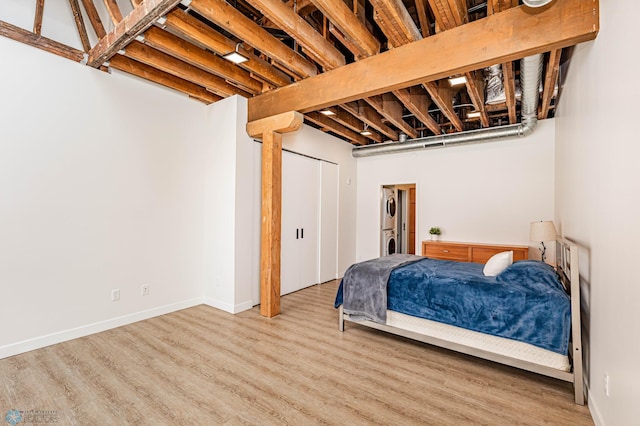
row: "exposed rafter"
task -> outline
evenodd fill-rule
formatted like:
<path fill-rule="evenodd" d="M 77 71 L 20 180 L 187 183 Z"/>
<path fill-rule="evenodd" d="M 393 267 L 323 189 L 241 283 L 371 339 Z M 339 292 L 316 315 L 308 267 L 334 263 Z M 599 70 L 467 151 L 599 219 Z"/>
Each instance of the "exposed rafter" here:
<path fill-rule="evenodd" d="M 375 129 L 392 140 L 398 140 L 398 132 L 384 123 L 381 116 L 367 103 L 363 100 L 341 104 L 340 107 L 358 118 L 371 127 Z"/>
<path fill-rule="evenodd" d="M 506 103 L 507 105 L 509 121 L 510 124 L 514 124 L 517 122 L 516 111 L 515 86 L 515 79 L 514 75 L 513 62 L 509 61 L 502 64 L 504 86 L 505 90 Z"/>
<path fill-rule="evenodd" d="M 375 109 L 379 113 L 388 119 L 393 125 L 412 138 L 416 138 L 418 136 L 418 132 L 407 123 L 402 117 L 402 113 L 403 111 L 402 106 L 395 96 L 390 93 L 385 93 L 382 95 L 365 98 L 365 101 Z"/>
<path fill-rule="evenodd" d="M 123 20 L 123 16 L 117 3 L 116 0 L 104 0 L 104 3 L 113 23 L 116 24 L 122 21 Z"/>
<path fill-rule="evenodd" d="M 90 22 L 95 33 L 98 38 L 101 39 L 106 36 L 106 32 L 102 23 L 100 17 L 96 8 L 92 0 L 81 0 L 84 7 Z"/>
<path fill-rule="evenodd" d="M 83 52 L 79 50 L 34 33 L 23 29 L 16 26 L 0 20 L 0 35 L 37 48 L 66 58 L 79 63 L 83 58 Z"/>
<path fill-rule="evenodd" d="M 243 87 L 248 91 L 254 94 L 262 92 L 262 83 L 252 78 L 249 72 L 242 69 L 214 54 L 193 45 L 169 33 L 158 28 L 151 28 L 144 33 L 144 43 L 150 46 L 185 62 L 217 75 L 239 86 Z"/>
<path fill-rule="evenodd" d="M 541 8 L 533 12 L 528 8 L 522 6 L 505 11 L 400 47 L 289 85 L 249 99 L 249 119 L 255 119 L 293 110 L 305 112 L 407 87 L 482 68 L 494 64 L 514 60 L 525 56 L 573 45 L 596 38 L 599 26 L 597 8 L 593 3 L 580 0 L 566 0 L 553 3 L 553 7 Z M 439 57 L 438 61 L 423 61 L 425 57 Z"/>
<path fill-rule="evenodd" d="M 368 139 L 364 136 L 340 124 L 317 112 L 310 112 L 305 115 L 305 120 L 308 120 L 340 136 L 345 138 L 358 145 L 363 145 L 368 143 Z"/>
<path fill-rule="evenodd" d="M 33 33 L 40 35 L 41 33 L 43 18 L 45 0 L 36 0 L 36 7 L 34 21 L 33 29 Z"/>
<path fill-rule="evenodd" d="M 83 51 L 88 52 L 91 48 L 83 17 L 79 5 L 78 0 L 69 0 L 70 5 L 74 18 L 80 39 L 83 46 Z"/>
<path fill-rule="evenodd" d="M 210 20 L 247 43 L 268 55 L 273 59 L 302 77 L 317 75 L 317 69 L 313 64 L 291 49 L 250 19 L 245 16 L 232 6 L 223 0 L 193 0 L 190 5 L 191 9 Z"/>
<path fill-rule="evenodd" d="M 110 67 L 139 77 L 187 94 L 192 97 L 206 103 L 212 103 L 224 98 L 208 91 L 203 87 L 147 65 L 121 55 L 116 55 L 110 59 Z"/>
<path fill-rule="evenodd" d="M 161 70 L 204 87 L 208 90 L 223 97 L 227 97 L 236 94 L 246 97 L 251 97 L 249 93 L 229 84 L 222 78 L 154 49 L 134 40 L 125 50 L 125 55 L 130 58 Z"/>
<path fill-rule="evenodd" d="M 236 48 L 236 43 L 203 23 L 194 17 L 180 10 L 174 10 L 166 16 L 165 28 L 169 31 L 181 37 L 189 40 L 195 44 L 219 54 L 223 55 L 232 51 Z M 254 74 L 257 77 L 270 83 L 278 87 L 290 84 L 292 80 L 285 74 L 280 71 L 264 60 L 255 55 L 252 51 L 240 46 L 238 51 L 250 60 L 239 65 Z"/>
<path fill-rule="evenodd" d="M 561 55 L 562 53 L 562 49 L 557 49 L 550 52 L 545 75 L 543 93 L 538 116 L 539 119 L 543 119 L 547 118 L 549 112 L 551 101 L 553 97 L 558 76 Z"/>

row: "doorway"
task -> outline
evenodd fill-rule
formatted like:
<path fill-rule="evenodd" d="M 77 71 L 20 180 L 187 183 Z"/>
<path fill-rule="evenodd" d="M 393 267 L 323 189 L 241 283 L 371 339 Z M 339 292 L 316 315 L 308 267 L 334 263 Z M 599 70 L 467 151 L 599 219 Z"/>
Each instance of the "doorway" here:
<path fill-rule="evenodd" d="M 381 228 L 382 232 L 381 239 L 381 256 L 392 254 L 387 250 L 389 239 L 393 238 L 395 253 L 415 254 L 416 238 L 416 184 L 398 184 L 394 185 L 383 185 L 381 193 L 382 197 Z M 389 216 L 389 198 L 393 198 L 394 214 Z M 391 216 L 392 220 L 388 217 Z"/>

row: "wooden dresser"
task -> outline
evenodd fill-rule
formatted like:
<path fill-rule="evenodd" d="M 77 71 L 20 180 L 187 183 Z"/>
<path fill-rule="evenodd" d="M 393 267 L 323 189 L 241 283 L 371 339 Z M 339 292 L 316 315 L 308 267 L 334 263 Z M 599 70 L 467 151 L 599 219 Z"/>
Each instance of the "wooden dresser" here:
<path fill-rule="evenodd" d="M 465 262 L 484 263 L 495 254 L 505 251 L 513 251 L 513 260 L 516 261 L 528 259 L 528 246 L 516 246 L 496 245 L 472 243 L 438 241 L 422 241 L 422 255 L 434 259 L 461 261 Z"/>

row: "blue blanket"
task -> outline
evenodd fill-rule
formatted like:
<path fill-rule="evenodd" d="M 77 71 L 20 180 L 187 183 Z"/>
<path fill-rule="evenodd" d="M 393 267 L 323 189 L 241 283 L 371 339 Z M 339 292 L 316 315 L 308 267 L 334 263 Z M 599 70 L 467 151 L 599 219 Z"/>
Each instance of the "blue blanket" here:
<path fill-rule="evenodd" d="M 567 354 L 570 331 L 570 302 L 552 267 L 538 261 L 517 261 L 496 277 L 487 277 L 482 274 L 483 264 L 425 259 L 395 269 L 390 275 L 387 288 L 387 307 L 391 310 L 480 332 L 524 342 L 562 354 Z M 342 283 L 336 298 L 336 308 L 342 303 Z"/>

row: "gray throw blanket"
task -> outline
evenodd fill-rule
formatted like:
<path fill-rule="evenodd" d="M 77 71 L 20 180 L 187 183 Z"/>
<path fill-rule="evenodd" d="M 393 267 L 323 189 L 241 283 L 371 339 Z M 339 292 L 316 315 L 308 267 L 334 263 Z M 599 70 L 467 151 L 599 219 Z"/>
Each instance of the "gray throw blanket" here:
<path fill-rule="evenodd" d="M 354 264 L 348 268 L 342 280 L 344 296 L 343 305 L 344 312 L 353 316 L 357 319 L 365 319 L 384 324 L 386 320 L 387 300 L 387 282 L 392 271 L 398 267 L 424 258 L 420 256 L 405 254 L 395 254 Z"/>

